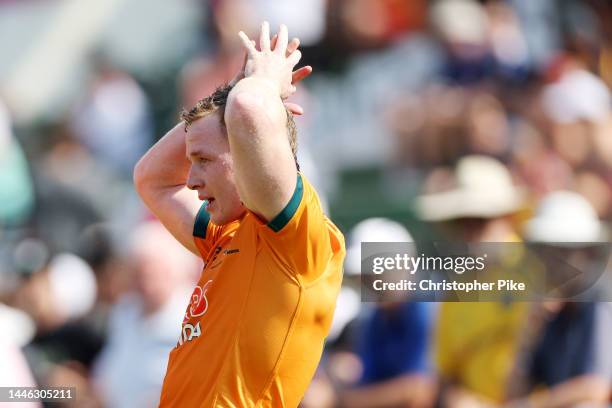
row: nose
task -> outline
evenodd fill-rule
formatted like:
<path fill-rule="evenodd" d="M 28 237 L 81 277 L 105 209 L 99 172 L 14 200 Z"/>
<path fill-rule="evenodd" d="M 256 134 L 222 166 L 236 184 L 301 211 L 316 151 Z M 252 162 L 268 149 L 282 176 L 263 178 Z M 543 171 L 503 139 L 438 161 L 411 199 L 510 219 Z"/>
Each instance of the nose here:
<path fill-rule="evenodd" d="M 188 175 L 186 185 L 189 189 L 193 190 L 197 190 L 199 188 L 203 187 L 204 183 L 203 183 L 200 178 L 199 180 L 196 173 L 193 168 L 193 166 L 191 166 Z"/>

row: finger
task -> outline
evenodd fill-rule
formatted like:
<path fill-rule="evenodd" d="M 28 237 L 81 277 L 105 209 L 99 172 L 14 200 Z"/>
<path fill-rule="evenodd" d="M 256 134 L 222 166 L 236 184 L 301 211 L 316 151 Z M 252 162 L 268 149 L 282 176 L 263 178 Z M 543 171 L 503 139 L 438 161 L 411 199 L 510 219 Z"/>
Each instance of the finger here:
<path fill-rule="evenodd" d="M 297 38 L 293 38 L 289 43 L 287 47 L 287 51 L 286 55 L 287 57 L 292 54 L 295 50 L 297 50 L 300 44 L 300 40 Z"/>
<path fill-rule="evenodd" d="M 278 54 L 284 55 L 286 51 L 288 43 L 288 30 L 286 25 L 285 24 L 281 24 L 279 29 L 278 38 L 278 45 L 275 50 Z"/>
<path fill-rule="evenodd" d="M 291 65 L 293 68 L 296 64 L 297 65 L 301 58 L 301 51 L 299 50 L 297 50 L 291 54 L 287 59 L 287 60 Z"/>
<path fill-rule="evenodd" d="M 313 70 L 311 66 L 305 66 L 300 68 L 292 73 L 292 84 L 295 84 L 307 77 L 311 74 Z"/>
<path fill-rule="evenodd" d="M 262 51 L 269 51 L 270 49 L 270 30 L 269 23 L 265 20 L 262 24 L 261 28 L 260 37 L 260 44 L 259 44 Z"/>
<path fill-rule="evenodd" d="M 245 50 L 243 61 L 242 68 L 243 72 L 245 68 L 249 57 L 249 53 L 248 50 Z M 251 42 L 254 47 L 254 43 L 252 40 Z"/>
<path fill-rule="evenodd" d="M 278 38 L 278 34 L 274 34 L 271 40 L 271 50 L 275 50 Z"/>
<path fill-rule="evenodd" d="M 244 70 L 246 66 L 249 57 L 249 53 L 247 49 L 246 51 L 245 49 L 243 59 L 239 73 L 238 73 L 239 75 L 244 73 Z"/>
<path fill-rule="evenodd" d="M 244 55 L 243 62 L 241 67 L 238 73 L 232 79 L 228 84 L 232 86 L 236 85 L 240 80 L 244 78 L 246 64 L 248 60 L 248 55 L 249 55 L 247 50 L 245 50 Z"/>
<path fill-rule="evenodd" d="M 241 40 L 249 55 L 254 55 L 257 51 L 253 43 L 246 34 L 242 31 L 241 30 L 238 34 Z"/>
<path fill-rule="evenodd" d="M 288 111 L 289 110 L 292 114 L 297 115 L 303 115 L 304 112 L 302 107 L 296 103 L 286 102 L 284 104 Z"/>

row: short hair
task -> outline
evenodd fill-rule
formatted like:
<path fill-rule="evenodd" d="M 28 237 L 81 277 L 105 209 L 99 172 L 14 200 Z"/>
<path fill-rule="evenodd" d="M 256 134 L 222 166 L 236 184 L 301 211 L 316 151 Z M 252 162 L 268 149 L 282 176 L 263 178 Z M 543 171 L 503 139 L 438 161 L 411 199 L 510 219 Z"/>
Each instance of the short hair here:
<path fill-rule="evenodd" d="M 233 85 L 226 84 L 219 87 L 210 95 L 200 100 L 189 110 L 183 109 L 180 114 L 180 118 L 185 124 L 185 131 L 187 131 L 188 127 L 197 120 L 218 111 L 220 112 L 220 119 L 222 127 L 225 128 L 224 112 L 229 93 L 233 89 Z M 293 114 L 285 107 L 287 118 L 286 125 L 288 138 L 296 167 L 299 171 L 300 167 L 297 158 L 297 151 L 298 147 L 297 138 L 297 127 L 296 127 Z"/>

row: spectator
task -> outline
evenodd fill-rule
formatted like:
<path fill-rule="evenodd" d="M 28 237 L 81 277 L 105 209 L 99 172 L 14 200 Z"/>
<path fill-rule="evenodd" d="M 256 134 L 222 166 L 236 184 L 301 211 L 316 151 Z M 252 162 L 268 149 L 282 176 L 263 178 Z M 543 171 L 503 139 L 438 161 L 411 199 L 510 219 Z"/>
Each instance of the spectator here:
<path fill-rule="evenodd" d="M 63 253 L 54 256 L 38 270 L 26 277 L 24 282 L 15 294 L 13 304 L 28 313 L 36 324 L 36 334 L 25 350 L 38 383 L 50 387 L 49 380 L 63 366 L 70 366 L 82 376 L 86 376 L 88 368 L 101 346 L 101 339 L 90 330 L 88 323 L 82 319 L 92 307 L 96 296 L 96 287 L 93 272 L 83 260 L 73 254 Z"/>
<path fill-rule="evenodd" d="M 531 406 L 546 407 L 586 405 L 591 406 L 607 406 L 610 400 L 612 385 L 612 354 L 609 349 L 610 329 L 612 325 L 612 309 L 609 303 L 573 302 L 564 300 L 572 297 L 575 285 L 565 285 L 558 298 L 538 304 L 531 313 L 531 329 L 524 331 L 533 335 L 524 337 L 517 364 L 523 364 L 525 390 L 510 389 L 510 406 L 520 406 L 528 401 Z M 603 265 L 593 265 L 596 259 L 592 256 L 579 256 L 590 246 L 605 239 L 603 228 L 594 209 L 585 198 L 574 192 L 559 191 L 547 195 L 537 208 L 535 217 L 527 223 L 525 235 L 529 241 L 564 249 L 564 258 L 580 269 L 583 274 L 589 275 L 593 269 L 605 268 L 606 260 Z M 520 376 L 515 376 L 514 384 L 520 383 Z M 554 274 L 561 273 L 555 269 L 548 272 Z"/>
<path fill-rule="evenodd" d="M 12 126 L 8 111 L 0 99 L 0 183 L 1 187 L 0 192 L 0 234 L 5 227 L 18 227 L 27 220 L 34 206 L 34 194 L 32 182 L 24 153 L 21 147 L 13 135 Z"/>
<path fill-rule="evenodd" d="M 359 357 L 361 373 L 353 373 L 352 378 L 341 370 L 352 362 L 349 353 L 339 352 L 327 359 L 327 367 L 328 377 L 321 374 L 307 396 L 313 406 L 318 406 L 317 396 L 323 400 L 330 397 L 330 388 L 323 385 L 325 378 L 332 377 L 334 383 L 346 385 L 336 389 L 332 398 L 343 407 L 375 407 L 396 406 L 433 407 L 437 388 L 428 359 L 429 355 L 429 336 L 434 314 L 434 304 L 416 302 L 399 295 L 379 302 L 373 310 L 362 309 L 356 328 L 351 331 L 354 336 L 351 350 Z M 349 244 L 345 266 L 351 275 L 359 274 L 361 267 L 361 242 L 392 242 L 413 243 L 412 236 L 402 224 L 385 218 L 371 218 L 362 221 L 355 226 L 349 235 Z M 343 310 L 349 309 L 340 295 L 335 320 L 343 319 Z"/>
<path fill-rule="evenodd" d="M 108 330 L 108 339 L 94 368 L 94 380 L 100 397 L 108 407 L 153 407 L 157 404 L 166 367 L 168 351 L 177 344 L 183 317 L 193 283 L 194 271 L 197 267 L 193 256 L 178 244 L 159 222 L 149 222 L 138 227 L 131 236 L 130 253 L 134 268 L 133 291 L 122 296 L 111 312 Z"/>
<path fill-rule="evenodd" d="M 127 73 L 102 61 L 98 68 L 99 72 L 85 100 L 74 113 L 72 124 L 78 140 L 89 149 L 94 157 L 111 168 L 118 171 L 124 178 L 130 175 L 133 167 L 152 140 L 152 126 L 149 109 L 149 103 L 146 96 L 136 81 Z"/>
<path fill-rule="evenodd" d="M 440 306 L 439 317 L 434 337 L 434 360 L 442 382 L 440 402 L 443 407 L 451 407 L 488 405 L 504 402 L 505 389 L 515 356 L 515 351 L 528 307 L 522 303 L 462 302 L 458 303 L 444 303 Z M 525 196 L 522 190 L 514 186 L 510 173 L 506 167 L 494 159 L 482 156 L 466 156 L 459 161 L 454 172 L 433 173 L 425 183 L 425 194 L 418 198 L 417 209 L 423 220 L 448 223 L 444 226 L 444 236 L 446 240 L 472 243 L 485 242 L 517 242 L 519 238 L 511 219 L 525 204 Z"/>

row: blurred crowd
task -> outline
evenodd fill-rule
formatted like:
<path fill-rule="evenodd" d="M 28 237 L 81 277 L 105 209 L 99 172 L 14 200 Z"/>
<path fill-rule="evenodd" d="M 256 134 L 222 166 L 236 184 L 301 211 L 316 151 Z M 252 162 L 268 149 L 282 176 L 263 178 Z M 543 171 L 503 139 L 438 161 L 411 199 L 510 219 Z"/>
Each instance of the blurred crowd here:
<path fill-rule="evenodd" d="M 297 119 L 301 170 L 314 183 L 329 213 L 348 237 L 345 276 L 326 350 L 302 405 L 306 408 L 345 407 L 609 406 L 612 397 L 612 305 L 604 302 L 575 302 L 421 303 L 401 296 L 378 304 L 360 302 L 360 242 L 422 242 L 434 240 L 470 242 L 535 242 L 561 249 L 589 268 L 608 268 L 589 259 L 588 243 L 609 241 L 608 229 L 612 216 L 612 3 L 604 0 L 184 0 L 171 7 L 189 5 L 199 12 L 191 37 L 173 53 L 167 43 L 160 43 L 167 57 L 151 60 L 146 71 L 124 63 L 116 49 L 93 43 L 86 56 L 87 75 L 74 79 L 80 92 L 34 113 L 16 99 L 13 86 L 0 76 L 0 386 L 77 386 L 78 401 L 64 406 L 135 408 L 156 406 L 169 352 L 176 344 L 189 294 L 200 272 L 202 262 L 180 247 L 138 200 L 131 181 L 134 163 L 177 119 L 181 107 L 189 107 L 236 74 L 243 57 L 237 31 L 254 33 L 262 20 L 287 24 L 291 36 L 300 37 L 304 64 L 313 65 L 314 73 L 299 88 L 294 101 L 304 107 L 305 115 Z M 0 1 L 0 13 L 34 2 L 60 8 L 72 0 Z M 153 33 L 167 14 L 129 21 Z M 116 0 L 113 5 L 138 1 Z"/>

